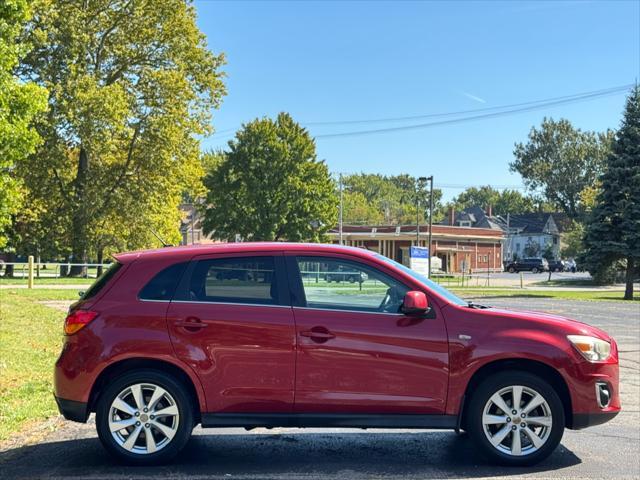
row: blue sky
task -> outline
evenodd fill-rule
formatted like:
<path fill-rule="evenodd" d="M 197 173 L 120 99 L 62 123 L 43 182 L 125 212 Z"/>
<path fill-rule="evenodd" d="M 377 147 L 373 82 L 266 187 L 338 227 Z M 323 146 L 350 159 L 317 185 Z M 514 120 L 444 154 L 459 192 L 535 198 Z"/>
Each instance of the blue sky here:
<path fill-rule="evenodd" d="M 227 54 L 226 77 L 228 92 L 212 123 L 219 133 L 203 141 L 205 148 L 223 148 L 235 129 L 246 121 L 287 111 L 300 123 L 400 117 L 493 107 L 597 90 L 632 83 L 640 76 L 640 1 L 459 1 L 389 2 L 221 1 L 195 0 L 199 26 L 207 36 L 210 49 Z M 540 124 L 543 117 L 566 118 L 582 129 L 599 130 L 618 127 L 625 98 L 624 93 L 579 103 L 555 106 L 546 109 L 479 121 L 374 135 L 317 139 L 317 153 L 334 172 L 360 172 L 392 174 L 434 175 L 436 188 L 444 186 L 445 199 L 461 191 L 452 185 L 522 185 L 519 175 L 509 172 L 514 142 L 524 141 L 531 127 Z M 307 126 L 313 135 L 416 124 L 427 120 L 367 124 Z"/>

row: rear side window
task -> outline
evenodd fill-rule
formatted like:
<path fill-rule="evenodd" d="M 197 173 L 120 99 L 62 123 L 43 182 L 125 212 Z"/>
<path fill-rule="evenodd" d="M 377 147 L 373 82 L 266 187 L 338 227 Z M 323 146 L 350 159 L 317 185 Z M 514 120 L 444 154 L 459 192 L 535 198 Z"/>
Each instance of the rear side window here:
<path fill-rule="evenodd" d="M 280 303 L 276 278 L 275 263 L 273 257 L 241 257 L 199 260 L 192 269 L 190 278 L 188 279 L 186 292 L 181 295 L 188 297 L 181 300 L 206 302 L 259 304 L 276 305 Z"/>
<path fill-rule="evenodd" d="M 182 262 L 167 267 L 154 276 L 145 286 L 139 294 L 139 298 L 143 300 L 159 300 L 166 301 L 171 300 L 175 292 L 181 277 L 188 263 Z"/>
<path fill-rule="evenodd" d="M 114 261 L 107 269 L 86 291 L 82 296 L 82 300 L 86 300 L 95 296 L 105 287 L 121 268 L 122 264 Z"/>

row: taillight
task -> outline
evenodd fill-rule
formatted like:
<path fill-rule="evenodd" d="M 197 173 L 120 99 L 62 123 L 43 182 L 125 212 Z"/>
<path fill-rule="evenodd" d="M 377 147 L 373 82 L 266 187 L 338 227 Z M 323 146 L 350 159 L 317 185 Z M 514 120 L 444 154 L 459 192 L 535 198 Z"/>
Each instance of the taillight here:
<path fill-rule="evenodd" d="M 64 327 L 64 331 L 66 335 L 70 335 L 74 334 L 80 330 L 86 325 L 92 321 L 98 314 L 98 313 L 94 311 L 84 310 L 75 310 L 68 315 L 65 320 Z"/>

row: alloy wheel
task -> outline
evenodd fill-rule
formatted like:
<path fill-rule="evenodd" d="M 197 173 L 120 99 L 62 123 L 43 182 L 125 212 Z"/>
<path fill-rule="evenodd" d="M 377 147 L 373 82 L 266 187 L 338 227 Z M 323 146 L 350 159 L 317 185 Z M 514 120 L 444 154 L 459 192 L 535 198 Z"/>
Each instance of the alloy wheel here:
<path fill-rule="evenodd" d="M 483 411 L 482 420 L 483 432 L 493 447 L 500 452 L 512 456 L 522 456 L 529 455 L 539 450 L 548 441 L 553 425 L 553 419 L 550 406 L 546 399 L 537 391 L 529 387 L 518 385 L 513 385 L 501 389 L 494 393 L 486 403 Z"/>
<path fill-rule="evenodd" d="M 108 421 L 109 429 L 117 444 L 129 452 L 142 455 L 154 453 L 166 447 L 176 435 L 179 426 L 180 418 L 178 407 L 176 401 L 168 391 L 157 385 L 149 383 L 136 383 L 125 388 L 116 396 L 110 406 Z"/>

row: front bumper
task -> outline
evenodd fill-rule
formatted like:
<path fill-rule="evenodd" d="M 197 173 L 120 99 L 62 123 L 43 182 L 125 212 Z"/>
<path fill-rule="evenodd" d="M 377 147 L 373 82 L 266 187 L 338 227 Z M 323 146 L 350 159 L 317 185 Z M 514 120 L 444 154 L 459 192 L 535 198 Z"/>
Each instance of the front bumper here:
<path fill-rule="evenodd" d="M 65 419 L 82 423 L 86 423 L 89 413 L 87 403 L 64 399 L 54 396 L 59 410 Z"/>
<path fill-rule="evenodd" d="M 573 422 L 571 428 L 574 430 L 578 430 L 605 423 L 613 419 L 620 411 L 614 411 L 612 412 L 588 413 L 577 413 L 573 415 Z"/>

